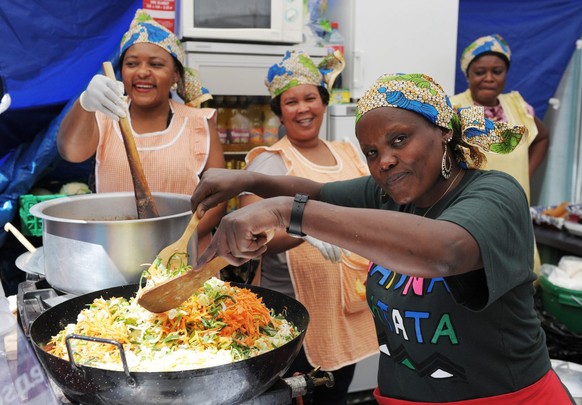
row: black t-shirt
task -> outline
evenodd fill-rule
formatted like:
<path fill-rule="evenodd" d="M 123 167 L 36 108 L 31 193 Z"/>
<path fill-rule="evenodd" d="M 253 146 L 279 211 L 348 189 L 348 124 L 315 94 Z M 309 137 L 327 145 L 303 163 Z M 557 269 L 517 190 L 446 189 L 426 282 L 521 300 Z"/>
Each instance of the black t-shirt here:
<path fill-rule="evenodd" d="M 527 200 L 521 186 L 510 176 L 500 172 L 471 170 L 466 172 L 461 184 L 430 210 L 428 217 L 455 223 L 466 229 L 475 239 L 480 247 L 484 268 L 459 276 L 428 279 L 406 276 L 373 264 L 368 275 L 367 286 L 368 303 L 374 316 L 380 347 L 379 389 L 383 396 L 415 401 L 442 402 L 487 397 L 515 391 L 530 385 L 542 377 L 551 367 L 544 334 L 534 308 L 533 231 Z M 320 200 L 340 205 L 412 212 L 412 207 L 398 205 L 389 200 L 383 201 L 380 190 L 370 176 L 346 182 L 325 184 Z"/>

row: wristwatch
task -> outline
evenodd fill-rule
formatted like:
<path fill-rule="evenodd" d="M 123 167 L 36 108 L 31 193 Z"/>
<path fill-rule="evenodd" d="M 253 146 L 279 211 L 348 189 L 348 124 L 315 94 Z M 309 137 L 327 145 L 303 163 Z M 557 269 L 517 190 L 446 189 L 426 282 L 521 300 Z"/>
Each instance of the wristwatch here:
<path fill-rule="evenodd" d="M 302 219 L 305 206 L 309 198 L 307 195 L 301 194 L 296 194 L 294 198 L 293 206 L 291 212 L 289 227 L 287 228 L 287 232 L 290 236 L 302 238 L 307 235 L 302 232 Z"/>

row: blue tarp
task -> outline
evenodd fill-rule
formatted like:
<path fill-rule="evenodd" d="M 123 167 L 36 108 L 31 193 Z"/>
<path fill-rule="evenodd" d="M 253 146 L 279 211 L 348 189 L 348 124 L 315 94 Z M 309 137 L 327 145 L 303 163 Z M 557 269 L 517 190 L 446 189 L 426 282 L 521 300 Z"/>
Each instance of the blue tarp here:
<path fill-rule="evenodd" d="M 467 89 L 467 81 L 459 66 L 460 55 L 465 47 L 478 37 L 495 33 L 500 34 L 508 43 L 512 52 L 512 61 L 507 77 L 505 91 L 518 90 L 534 108 L 538 115 L 542 120 L 548 107 L 548 100 L 553 97 L 568 64 L 576 48 L 576 41 L 582 37 L 582 0 L 460 0 L 457 48 L 457 70 L 455 88 L 457 93 Z"/>
<path fill-rule="evenodd" d="M 20 195 L 26 194 L 37 181 L 63 163 L 57 154 L 55 141 L 59 126 L 64 114 L 92 77 L 101 67 L 102 62 L 111 59 L 118 49 L 119 41 L 142 2 L 134 0 L 103 0 L 96 2 L 61 0 L 32 0 L 21 2 L 0 0 L 0 73 L 5 79 L 7 88 L 12 98 L 11 108 L 0 116 L 0 224 L 11 221 L 16 213 Z M 0 237 L 0 247 L 4 244 L 7 233 L 1 232 Z M 70 165 L 68 170 L 82 170 L 83 165 Z"/>
<path fill-rule="evenodd" d="M 142 6 L 142 0 L 30 0 L 24 1 L 0 0 L 0 75 L 4 76 L 13 101 L 11 108 L 0 116 L 0 224 L 11 221 L 16 213 L 19 196 L 25 193 L 44 176 L 62 171 L 74 176 L 74 170 L 83 170 L 81 165 L 65 165 L 58 156 L 55 143 L 58 126 L 71 101 L 78 96 L 104 61 L 109 60 L 116 51 L 122 34 L 126 31 L 136 9 Z M 458 56 L 466 45 L 479 36 L 498 32 L 508 41 L 514 56 L 507 83 L 507 89 L 518 89 L 534 107 L 538 115 L 543 117 L 549 98 L 553 96 L 569 60 L 575 49 L 575 41 L 582 36 L 582 0 L 489 0 L 460 0 L 458 39 Z M 466 80 L 458 68 L 456 82 L 456 92 L 466 89 Z M 4 245 L 5 233 L 0 233 L 0 246 Z"/>

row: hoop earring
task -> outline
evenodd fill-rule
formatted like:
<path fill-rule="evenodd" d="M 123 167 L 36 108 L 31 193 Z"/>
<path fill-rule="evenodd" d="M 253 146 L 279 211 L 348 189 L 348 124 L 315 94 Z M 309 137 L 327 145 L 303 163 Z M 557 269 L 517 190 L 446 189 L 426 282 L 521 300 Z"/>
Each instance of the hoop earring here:
<path fill-rule="evenodd" d="M 171 86 L 171 90 L 174 91 L 176 91 L 178 86 L 178 83 L 176 82 Z"/>
<path fill-rule="evenodd" d="M 450 158 L 447 152 L 447 148 L 445 144 L 445 146 L 444 153 L 442 158 L 441 167 L 441 173 L 443 178 L 447 180 L 450 178 L 452 169 L 452 163 Z"/>

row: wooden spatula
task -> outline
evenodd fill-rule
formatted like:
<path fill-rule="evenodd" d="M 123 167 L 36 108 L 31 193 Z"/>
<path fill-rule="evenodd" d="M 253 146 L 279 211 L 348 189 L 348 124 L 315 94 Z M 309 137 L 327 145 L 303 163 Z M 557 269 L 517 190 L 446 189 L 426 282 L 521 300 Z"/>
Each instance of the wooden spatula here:
<path fill-rule="evenodd" d="M 141 306 L 154 313 L 159 313 L 167 311 L 180 305 L 196 292 L 205 282 L 228 264 L 228 262 L 220 256 L 216 257 L 199 269 L 192 269 L 180 275 L 149 288 L 143 289 L 138 297 L 138 302 Z M 270 230 L 266 235 L 268 242 L 274 235 L 274 230 Z"/>
<path fill-rule="evenodd" d="M 133 182 L 138 218 L 150 218 L 159 217 L 158 211 L 156 207 L 147 182 L 143 170 L 131 128 L 127 118 L 120 118 L 119 123 L 129 164 Z M 117 81 L 111 62 L 103 62 L 103 69 L 106 76 L 115 81 Z"/>
<path fill-rule="evenodd" d="M 185 257 L 187 255 L 188 247 L 188 243 L 196 229 L 199 223 L 199 219 L 196 213 L 193 213 L 192 217 L 180 238 L 160 251 L 154 261 L 150 266 L 148 270 L 150 273 L 154 274 L 159 270 L 155 269 L 159 266 L 167 268 L 173 267 L 177 260 L 172 263 L 172 259 L 175 258 L 179 259 L 179 256 Z"/>

